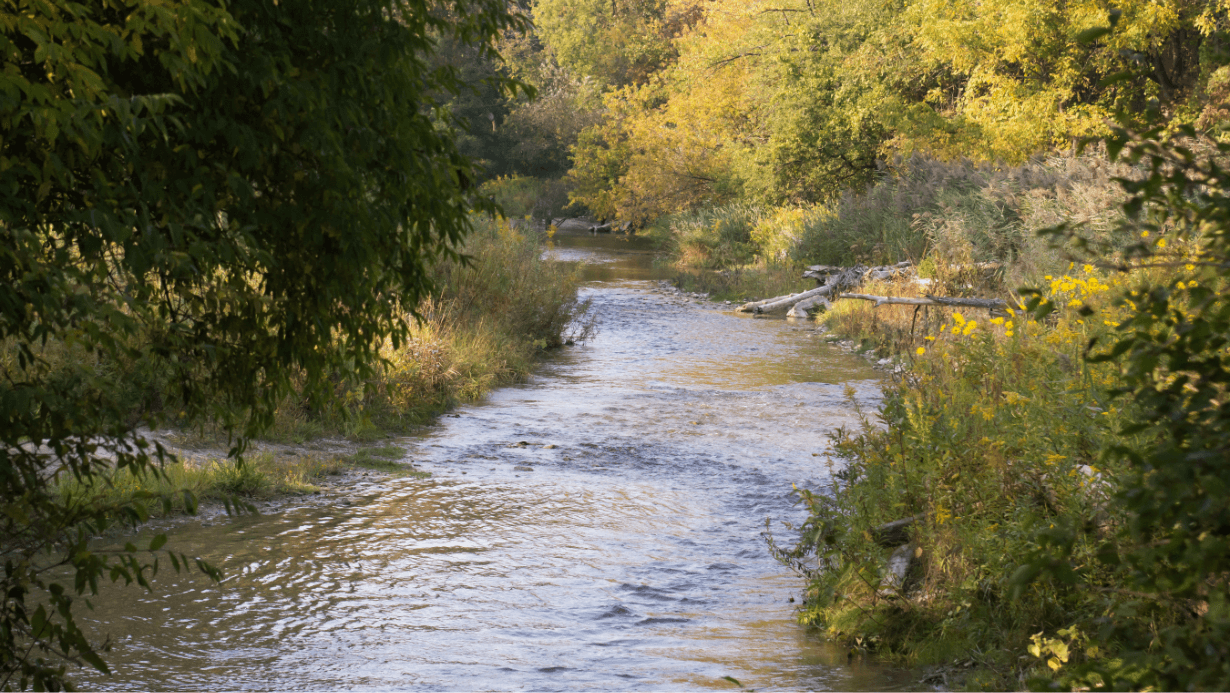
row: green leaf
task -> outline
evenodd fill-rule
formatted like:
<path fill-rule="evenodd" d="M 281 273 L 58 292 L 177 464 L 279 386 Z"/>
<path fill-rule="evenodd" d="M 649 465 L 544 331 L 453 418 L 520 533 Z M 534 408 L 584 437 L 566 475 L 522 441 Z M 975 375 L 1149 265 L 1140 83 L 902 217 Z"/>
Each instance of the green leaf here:
<path fill-rule="evenodd" d="M 1095 27 L 1083 31 L 1078 34 L 1076 38 L 1078 43 L 1085 45 L 1091 44 L 1095 42 L 1099 39 L 1111 33 L 1112 29 L 1109 27 Z"/>

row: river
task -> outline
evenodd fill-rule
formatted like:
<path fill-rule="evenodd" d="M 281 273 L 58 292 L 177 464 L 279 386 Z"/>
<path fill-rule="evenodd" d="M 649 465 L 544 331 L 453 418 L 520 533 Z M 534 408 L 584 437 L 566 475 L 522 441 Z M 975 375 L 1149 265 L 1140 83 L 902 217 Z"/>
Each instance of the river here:
<path fill-rule="evenodd" d="M 291 503 L 275 513 L 185 524 L 172 531 L 171 547 L 208 559 L 227 573 L 222 584 L 163 569 L 149 595 L 134 588 L 102 600 L 81 619 L 112 635 L 111 676 L 82 671 L 80 687 L 99 689 L 734 690 L 726 675 L 759 690 L 899 690 L 918 685 L 910 672 L 855 658 L 796 625 L 793 611 L 803 582 L 769 557 L 761 534 L 767 516 L 788 541 L 779 521 L 803 519 L 791 493 L 792 483 L 816 489 L 826 483 L 827 432 L 856 422 L 845 388 L 870 410 L 879 399 L 879 380 L 865 362 L 825 345 L 806 326 L 749 317 L 661 290 L 650 250 L 631 238 L 559 234 L 552 252 L 559 261 L 586 262 L 584 292 L 598 321 L 596 337 L 555 354 L 526 382 L 454 411 L 421 434 L 396 441 L 431 479 L 370 477 L 335 504 Z"/>

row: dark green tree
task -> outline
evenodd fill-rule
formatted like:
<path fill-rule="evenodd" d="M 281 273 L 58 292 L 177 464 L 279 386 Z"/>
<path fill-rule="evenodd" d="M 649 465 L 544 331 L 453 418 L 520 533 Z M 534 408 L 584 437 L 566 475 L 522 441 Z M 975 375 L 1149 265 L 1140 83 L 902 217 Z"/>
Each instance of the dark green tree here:
<path fill-rule="evenodd" d="M 1102 452 L 1113 461 L 1126 463 L 1115 499 L 1126 522 L 1103 541 L 1096 562 L 1077 565 L 1073 549 L 1081 533 L 1091 534 L 1091 527 L 1053 526 L 1040 534 L 1042 549 L 1019 569 L 1014 579 L 1020 586 L 1043 576 L 1073 586 L 1085 573 L 1115 574 L 1118 587 L 1098 596 L 1103 617 L 1090 625 L 1114 657 L 1094 660 L 1061 673 L 1064 685 L 1083 689 L 1224 690 L 1230 686 L 1230 410 L 1230 206 L 1230 144 L 1206 138 L 1189 126 L 1159 125 L 1142 133 L 1120 126 L 1103 140 L 1112 159 L 1132 162 L 1140 175 L 1118 180 L 1128 195 L 1121 231 L 1126 249 L 1117 255 L 1082 238 L 1080 227 L 1051 229 L 1089 251 L 1090 260 L 1133 275 L 1133 284 L 1118 300 L 1129 312 L 1108 344 L 1089 343 L 1088 360 L 1121 362 L 1125 383 L 1114 394 L 1129 401 L 1138 414 L 1121 431 L 1120 442 Z M 1056 307 L 1035 297 L 1034 314 L 1044 316 Z"/>
<path fill-rule="evenodd" d="M 141 522 L 153 496 L 115 505 L 64 499 L 54 487 L 58 479 L 97 480 L 116 470 L 157 476 L 169 454 L 140 433 L 169 421 L 216 421 L 237 437 L 232 454 L 241 455 L 244 440 L 270 423 L 277 404 L 295 386 L 321 401 L 337 377 L 371 373 L 379 340 L 407 335 L 406 313 L 430 287 L 426 265 L 453 250 L 468 229 L 470 211 L 485 208 L 468 193 L 476 172 L 454 143 L 457 129 L 441 102 L 465 88 L 458 70 L 432 58 L 440 42 L 463 44 L 494 58 L 493 40 L 503 32 L 524 28 L 502 0 L 103 0 L 69 1 L 6 0 L 0 10 L 0 558 L 0 687 L 63 688 L 68 662 L 107 666 L 72 618 L 76 602 L 106 579 L 144 584 L 164 560 L 179 570 L 189 558 L 164 551 L 165 537 L 111 555 L 92 550 L 89 540 L 117 521 Z M 132 379 L 119 376 L 134 370 L 149 374 L 150 391 L 133 393 Z"/>

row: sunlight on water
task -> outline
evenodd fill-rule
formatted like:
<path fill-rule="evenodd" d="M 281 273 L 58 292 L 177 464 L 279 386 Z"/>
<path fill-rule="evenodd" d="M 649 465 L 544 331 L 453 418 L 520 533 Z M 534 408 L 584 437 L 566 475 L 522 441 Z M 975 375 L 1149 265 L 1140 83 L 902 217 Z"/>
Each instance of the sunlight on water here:
<path fill-rule="evenodd" d="M 745 317 L 659 292 L 649 251 L 618 237 L 563 236 L 552 251 L 562 261 L 588 260 L 586 292 L 600 321 L 596 339 L 557 354 L 523 386 L 506 388 L 400 443 L 431 479 L 367 479 L 332 506 L 306 501 L 276 514 L 224 519 L 213 527 L 191 522 L 172 533 L 175 548 L 223 566 L 228 578 L 221 585 L 163 570 L 154 595 L 126 589 L 123 599 L 102 598 L 92 617 L 113 639 L 113 677 L 84 673 L 85 688 L 210 689 L 303 688 L 477 690 L 524 688 L 536 690 L 732 689 L 724 675 L 759 689 L 902 689 L 915 684 L 908 672 L 848 660 L 846 654 L 796 626 L 791 598 L 803 583 L 769 558 L 761 534 L 765 518 L 798 521 L 791 484 L 819 488 L 827 479 L 828 432 L 858 423 L 845 387 L 868 409 L 879 399 L 879 383 L 865 362 L 824 347 L 805 327 Z"/>

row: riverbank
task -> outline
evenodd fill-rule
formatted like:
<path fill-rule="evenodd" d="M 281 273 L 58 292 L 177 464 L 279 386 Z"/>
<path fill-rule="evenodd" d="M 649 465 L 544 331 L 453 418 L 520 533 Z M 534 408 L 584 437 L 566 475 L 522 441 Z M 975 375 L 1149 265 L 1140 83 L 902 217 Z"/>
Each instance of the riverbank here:
<path fill-rule="evenodd" d="M 1185 674 L 1177 662 L 1209 659 L 1191 642 L 1206 642 L 1205 628 L 1219 628 L 1215 594 L 1223 579 L 1208 573 L 1183 595 L 1171 590 L 1217 561 L 1202 548 L 1156 560 L 1169 526 L 1158 518 L 1189 516 L 1146 499 L 1186 493 L 1201 499 L 1220 483 L 1184 454 L 1170 452 L 1165 467 L 1143 462 L 1172 435 L 1149 409 L 1192 424 L 1193 439 L 1212 435 L 1207 410 L 1200 367 L 1217 379 L 1217 341 L 1176 336 L 1222 334 L 1213 307 L 1226 286 L 1216 267 L 1198 262 L 1210 241 L 1177 222 L 1157 223 L 1131 217 L 1128 197 L 1108 169 L 1129 180 L 1163 175 L 1088 157 L 1047 163 L 1032 172 L 1006 171 L 935 192 L 921 207 L 891 204 L 911 181 L 885 181 L 860 198 L 844 199 L 835 215 L 801 227 L 802 244 L 850 216 L 849 236 L 869 217 L 885 220 L 895 210 L 912 215 L 876 229 L 879 253 L 918 244 L 918 255 L 807 256 L 809 262 L 843 265 L 911 259 L 917 273 L 896 281 L 865 282 L 859 293 L 907 298 L 928 295 L 1003 299 L 1007 311 L 840 301 L 816 318 L 819 325 L 895 372 L 878 412 L 867 411 L 861 424 L 835 434 L 831 483 L 798 491 L 809 517 L 797 536 L 775 538 L 769 546 L 808 583 L 799 621 L 850 647 L 931 669 L 935 685 L 975 689 L 1144 685 L 1148 681 L 1185 681 L 1218 676 L 1209 667 Z M 1036 237 L 1043 221 L 1082 223 L 1077 234 Z M 762 229 L 767 214 L 742 212 L 745 230 Z M 1033 178 L 1046 182 L 1039 188 L 1014 189 L 1001 181 Z M 1149 481 L 1163 469 L 1193 486 Z M 1211 214 L 1201 201 L 1185 202 L 1192 217 Z M 1089 257 L 1089 247 L 1102 254 L 1080 263 L 1066 257 Z M 1211 533 L 1182 538 L 1199 544 Z M 1152 200 L 1159 210 L 1178 202 Z"/>
<path fill-rule="evenodd" d="M 801 585 L 764 550 L 760 534 L 766 514 L 787 522 L 806 519 L 788 493 L 792 483 L 811 487 L 824 477 L 811 456 L 835 427 L 858 424 L 843 394 L 849 384 L 865 409 L 879 403 L 878 376 L 864 361 L 834 351 L 824 360 L 802 358 L 817 346 L 814 329 L 732 314 L 700 298 L 663 291 L 651 248 L 639 240 L 559 232 L 551 256 L 563 262 L 583 262 L 581 295 L 601 319 L 595 336 L 581 345 L 546 352 L 529 379 L 449 412 L 415 434 L 370 443 L 397 446 L 428 478 L 351 475 L 335 490 L 255 504 L 261 513 L 190 521 L 160 520 L 138 537 L 114 537 L 139 544 L 166 525 L 170 546 L 218 566 L 228 577 L 221 589 L 199 575 L 159 571 L 154 593 L 97 601 L 95 633 L 112 635 L 111 677 L 85 672 L 80 688 L 264 687 L 334 689 L 356 685 L 482 689 L 497 679 L 504 687 L 636 690 L 676 688 L 730 690 L 726 675 L 759 690 L 903 690 L 918 686 L 915 671 L 849 656 L 846 649 L 798 627 L 793 616 Z"/>
<path fill-rule="evenodd" d="M 231 443 L 223 432 L 208 424 L 145 433 L 150 441 L 164 445 L 174 458 L 159 472 L 135 477 L 126 470 L 100 477 L 85 487 L 74 479 L 60 480 L 60 494 L 82 501 L 120 507 L 143 493 L 165 502 L 146 502 L 144 511 L 155 517 L 189 511 L 184 489 L 209 506 L 206 514 L 222 512 L 231 498 L 257 504 L 333 493 L 356 476 L 367 474 L 421 474 L 400 460 L 403 453 L 388 440 L 419 429 L 458 404 L 478 400 L 496 388 L 525 379 L 541 355 L 586 337 L 585 305 L 577 299 L 578 278 L 575 269 L 542 259 L 546 233 L 515 228 L 503 219 L 475 219 L 475 229 L 462 249 L 466 260 L 442 260 L 431 268 L 436 291 L 416 308 L 419 316 L 407 343 L 385 345 L 376 377 L 363 382 L 339 378 L 328 401 L 311 401 L 304 392 L 290 396 L 279 407 L 271 428 L 251 442 L 241 466 L 227 456 Z M 141 373 L 140 364 L 105 364 L 107 376 L 131 389 L 134 409 L 156 401 L 164 410 L 174 406 L 173 389 L 154 374 Z M 68 349 L 51 362 L 61 368 L 76 367 L 81 361 Z"/>
<path fill-rule="evenodd" d="M 1111 303 L 1112 290 L 1127 283 L 1088 266 L 1045 278 L 1044 298 L 1066 308 L 1039 323 L 1017 302 L 1005 318 L 944 307 L 879 306 L 863 301 L 839 301 L 814 321 L 823 342 L 862 356 L 887 376 L 884 402 L 878 412 L 864 411 L 861 424 L 836 432 L 832 457 L 824 460 L 833 474 L 830 486 L 798 491 L 810 515 L 797 538 L 777 536 L 771 550 L 807 580 L 798 620 L 855 652 L 868 652 L 929 671 L 927 682 L 947 688 L 986 690 L 1016 689 L 1115 652 L 1090 645 L 1090 625 L 1099 618 L 1097 593 L 1124 587 L 1110 575 L 1085 576 L 1079 590 L 1061 581 L 1020 586 L 1020 561 L 1044 550 L 1046 528 L 1064 527 L 1080 533 L 1069 560 L 1090 563 L 1126 518 L 1108 503 L 1123 467 L 1106 464 L 1098 452 L 1124 440 L 1118 434 L 1134 413 L 1109 395 L 1120 383 L 1116 363 L 1090 364 L 1083 357 L 1090 338 L 1105 334 L 1121 314 Z M 868 283 L 862 290 L 877 295 L 921 296 L 915 282 Z M 885 541 L 881 527 L 912 518 L 907 528 Z"/>

